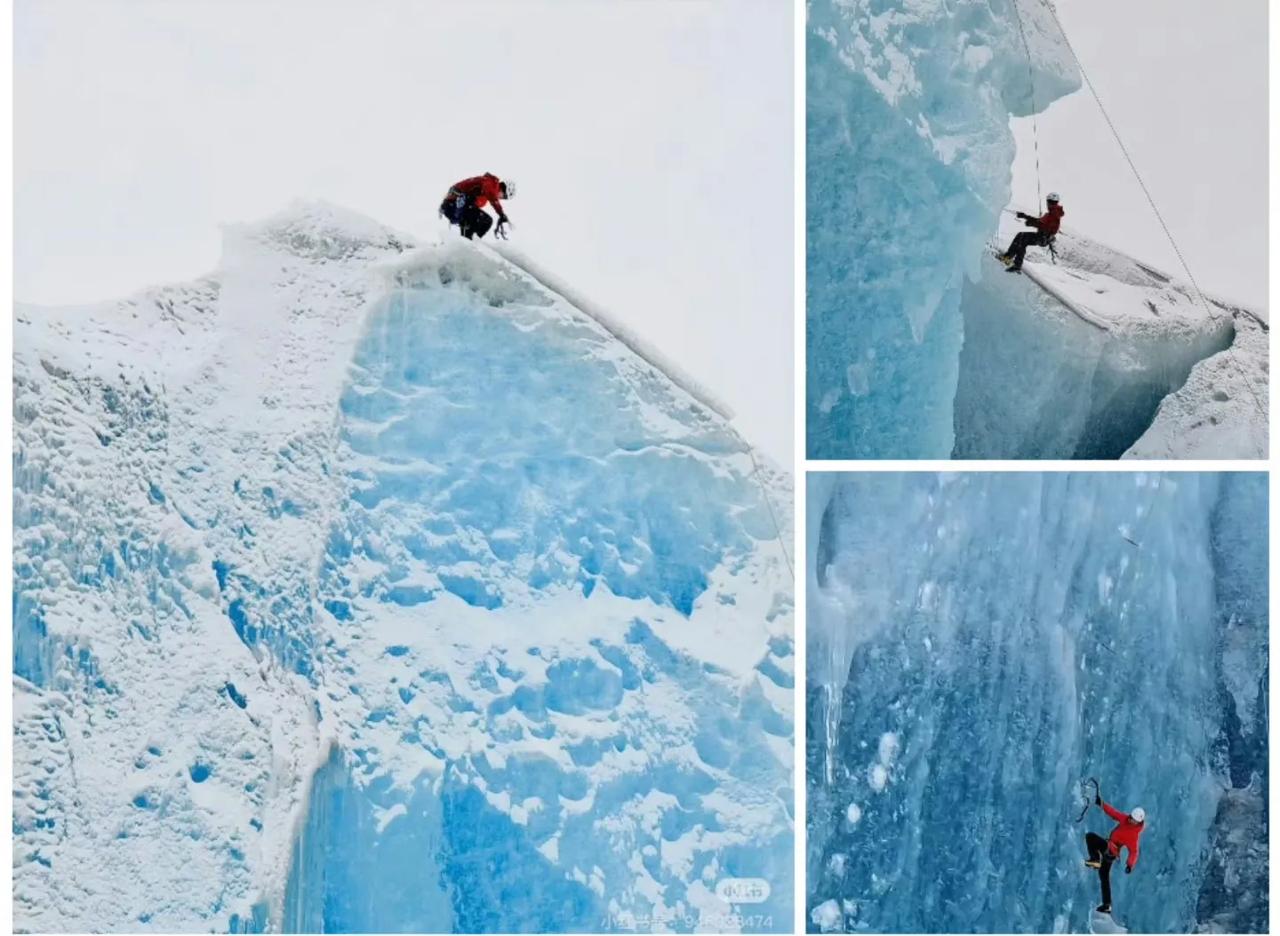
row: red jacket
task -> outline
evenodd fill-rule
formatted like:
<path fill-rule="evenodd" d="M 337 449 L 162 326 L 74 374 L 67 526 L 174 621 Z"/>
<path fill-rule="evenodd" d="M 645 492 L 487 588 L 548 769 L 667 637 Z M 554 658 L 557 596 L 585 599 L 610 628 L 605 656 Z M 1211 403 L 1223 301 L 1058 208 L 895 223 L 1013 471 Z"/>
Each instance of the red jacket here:
<path fill-rule="evenodd" d="M 1052 237 L 1059 231 L 1062 219 L 1065 213 L 1063 208 L 1059 204 L 1053 203 L 1039 219 L 1030 219 L 1028 223 L 1035 227 L 1047 236 Z"/>
<path fill-rule="evenodd" d="M 1130 821 L 1130 816 L 1114 808 L 1104 801 L 1102 807 L 1106 814 L 1118 824 L 1111 833 L 1108 840 L 1109 851 L 1113 858 L 1118 858 L 1121 848 L 1128 848 L 1129 852 L 1127 866 L 1131 869 L 1135 866 L 1139 855 L 1139 839 L 1145 827 L 1145 823 L 1135 824 Z"/>
<path fill-rule="evenodd" d="M 491 202 L 499 218 L 505 218 L 505 213 L 500 202 L 501 191 L 499 178 L 490 173 L 468 178 L 460 181 L 451 186 L 449 194 L 453 196 L 464 195 L 471 199 L 476 206 L 481 208 Z"/>

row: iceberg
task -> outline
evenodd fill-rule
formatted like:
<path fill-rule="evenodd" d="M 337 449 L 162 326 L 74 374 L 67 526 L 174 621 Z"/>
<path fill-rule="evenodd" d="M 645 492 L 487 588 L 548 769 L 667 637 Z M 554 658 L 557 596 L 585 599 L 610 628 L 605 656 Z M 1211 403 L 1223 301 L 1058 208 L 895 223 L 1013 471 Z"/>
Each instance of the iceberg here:
<path fill-rule="evenodd" d="M 14 917 L 19 929 L 49 931 L 347 931 L 790 930 L 792 923 L 793 596 L 789 565 L 791 479 L 741 438 L 713 399 L 523 268 L 480 244 L 423 242 L 325 203 L 301 203 L 262 223 L 228 228 L 221 265 L 206 278 L 84 308 L 15 310 Z"/>
<path fill-rule="evenodd" d="M 1084 833 L 1111 831 L 1081 781 L 1097 776 L 1104 799 L 1128 809 L 1141 804 L 1149 815 L 1135 872 L 1112 874 L 1116 919 L 1132 932 L 1266 932 L 1268 924 L 1267 757 L 1268 639 L 1267 476 L 1260 473 L 817 474 L 809 489 L 807 528 L 818 532 L 808 557 L 807 810 L 806 901 L 813 932 L 1099 932 L 1097 874 L 1084 866 Z"/>

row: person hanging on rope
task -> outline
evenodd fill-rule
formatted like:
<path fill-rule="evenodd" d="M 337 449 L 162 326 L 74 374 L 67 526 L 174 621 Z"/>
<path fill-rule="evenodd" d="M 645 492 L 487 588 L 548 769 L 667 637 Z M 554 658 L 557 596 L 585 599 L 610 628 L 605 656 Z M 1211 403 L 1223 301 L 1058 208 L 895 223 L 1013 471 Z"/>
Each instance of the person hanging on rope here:
<path fill-rule="evenodd" d="M 1034 230 L 1020 232 L 1016 235 L 1005 253 L 998 257 L 1005 264 L 1008 272 L 1017 272 L 1021 270 L 1027 248 L 1031 246 L 1048 246 L 1053 238 L 1058 232 L 1065 212 L 1061 206 L 1059 194 L 1051 191 L 1046 200 L 1047 211 L 1038 218 L 1019 211 L 1016 215 Z"/>
<path fill-rule="evenodd" d="M 510 180 L 501 180 L 490 172 L 479 176 L 464 179 L 451 186 L 440 206 L 440 212 L 452 225 L 456 223 L 462 236 L 470 240 L 474 237 L 483 238 L 493 223 L 492 217 L 482 209 L 490 204 L 499 219 L 494 233 L 496 238 L 506 239 L 505 229 L 509 221 L 500 200 L 514 198 L 516 185 Z"/>
<path fill-rule="evenodd" d="M 1127 848 L 1129 853 L 1126 864 L 1126 874 L 1132 873 L 1139 856 L 1139 840 L 1145 828 L 1145 809 L 1137 807 L 1127 814 L 1113 807 L 1102 800 L 1098 791 L 1095 795 L 1095 802 L 1117 824 L 1107 839 L 1091 832 L 1086 833 L 1085 841 L 1089 856 L 1084 865 L 1098 870 L 1101 890 L 1101 905 L 1096 909 L 1103 913 L 1111 914 L 1111 890 L 1109 877 L 1112 864 L 1118 859 L 1122 848 Z"/>

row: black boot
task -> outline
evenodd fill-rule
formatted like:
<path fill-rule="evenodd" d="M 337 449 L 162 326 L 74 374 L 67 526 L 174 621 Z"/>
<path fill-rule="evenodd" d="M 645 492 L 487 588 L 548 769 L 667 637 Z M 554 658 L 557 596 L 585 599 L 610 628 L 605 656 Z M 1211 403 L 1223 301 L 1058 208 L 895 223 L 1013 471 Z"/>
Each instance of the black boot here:
<path fill-rule="evenodd" d="M 1108 904 L 1102 904 L 1096 908 L 1096 911 L 1101 913 L 1110 914 L 1111 912 L 1111 906 Z"/>

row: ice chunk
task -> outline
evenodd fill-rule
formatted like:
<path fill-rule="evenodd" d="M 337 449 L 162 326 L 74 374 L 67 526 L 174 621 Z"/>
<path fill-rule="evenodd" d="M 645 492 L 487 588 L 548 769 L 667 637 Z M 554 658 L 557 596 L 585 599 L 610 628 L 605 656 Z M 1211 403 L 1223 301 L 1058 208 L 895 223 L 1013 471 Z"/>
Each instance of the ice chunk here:
<path fill-rule="evenodd" d="M 828 899 L 814 908 L 810 914 L 810 919 L 820 932 L 827 933 L 841 931 L 843 918 L 840 902 L 835 899 Z"/>
<path fill-rule="evenodd" d="M 1120 934 L 1129 932 L 1109 913 L 1105 913 L 1093 910 L 1090 917 L 1090 932 L 1100 934 Z"/>

